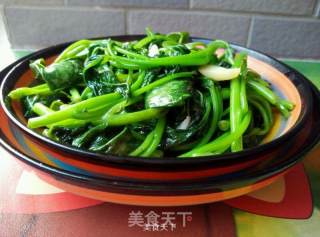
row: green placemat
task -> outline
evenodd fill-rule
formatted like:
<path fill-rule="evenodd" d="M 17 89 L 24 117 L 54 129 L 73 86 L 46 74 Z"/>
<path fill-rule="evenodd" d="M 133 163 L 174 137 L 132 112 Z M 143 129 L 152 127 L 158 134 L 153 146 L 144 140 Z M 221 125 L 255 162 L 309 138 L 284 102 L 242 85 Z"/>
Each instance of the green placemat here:
<path fill-rule="evenodd" d="M 299 60 L 282 60 L 286 63 L 302 73 L 310 80 L 319 88 L 320 88 L 320 61 L 314 61 L 314 62 Z"/>

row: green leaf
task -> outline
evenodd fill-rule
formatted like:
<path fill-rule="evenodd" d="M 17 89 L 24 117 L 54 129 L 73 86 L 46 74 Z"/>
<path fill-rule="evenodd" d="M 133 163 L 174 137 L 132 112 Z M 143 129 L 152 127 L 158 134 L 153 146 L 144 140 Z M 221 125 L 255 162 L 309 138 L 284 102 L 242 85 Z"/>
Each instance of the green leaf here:
<path fill-rule="evenodd" d="M 188 54 L 190 53 L 190 50 L 184 45 L 175 45 L 171 46 L 167 46 L 163 48 L 160 49 L 160 56 L 176 56 Z"/>
<path fill-rule="evenodd" d="M 196 91 L 189 100 L 185 106 L 178 110 L 170 111 L 168 115 L 171 119 L 167 126 L 165 134 L 165 140 L 164 144 L 166 148 L 170 148 L 174 146 L 183 144 L 190 141 L 190 140 L 195 141 L 198 136 L 202 137 L 204 132 L 203 130 L 206 126 L 209 121 L 209 117 L 211 110 L 210 98 L 209 95 L 203 95 L 200 91 Z"/>
<path fill-rule="evenodd" d="M 85 64 L 84 73 L 84 78 L 87 85 L 92 91 L 95 96 L 97 96 L 114 92 L 119 92 L 123 96 L 127 98 L 129 96 L 130 88 L 127 82 L 123 83 L 120 83 L 117 78 L 111 67 L 107 64 L 101 64 L 102 58 L 104 57 L 95 55 L 90 57 Z"/>
<path fill-rule="evenodd" d="M 146 108 L 167 107 L 181 106 L 185 100 L 191 96 L 192 88 L 191 82 L 186 80 L 174 80 L 176 81 L 171 81 L 161 86 L 155 88 L 149 92 L 146 96 L 145 103 Z"/>
<path fill-rule="evenodd" d="M 35 78 L 38 79 L 43 79 L 43 72 L 45 68 L 45 62 L 43 58 L 41 58 L 31 62 L 29 66 L 30 66 L 31 71 L 32 71 Z"/>
<path fill-rule="evenodd" d="M 59 90 L 79 85 L 82 81 L 82 66 L 80 61 L 76 60 L 69 60 L 57 62 L 45 67 L 44 63 L 45 63 L 43 59 L 39 59 L 30 63 L 30 67 L 35 77 L 44 80 L 52 91 Z"/>
<path fill-rule="evenodd" d="M 23 97 L 22 100 L 21 99 L 24 115 L 27 118 L 31 118 L 35 116 L 36 115 L 32 110 L 33 107 L 35 103 L 41 103 L 45 105 L 46 106 L 50 106 L 53 101 L 58 101 L 56 100 L 63 101 L 67 101 L 68 99 L 65 94 L 59 92 L 51 95 L 42 96 L 40 95 L 32 95 Z"/>

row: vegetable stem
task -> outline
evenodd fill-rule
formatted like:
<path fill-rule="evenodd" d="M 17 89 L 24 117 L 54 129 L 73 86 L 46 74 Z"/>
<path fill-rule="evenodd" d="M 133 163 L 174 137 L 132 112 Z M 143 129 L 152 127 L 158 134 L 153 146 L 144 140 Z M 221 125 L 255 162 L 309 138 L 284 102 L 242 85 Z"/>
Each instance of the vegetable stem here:
<path fill-rule="evenodd" d="M 14 100 L 20 99 L 26 96 L 35 95 L 47 95 L 52 94 L 52 92 L 49 88 L 46 83 L 41 85 L 33 87 L 21 87 L 14 90 L 9 93 L 8 96 L 12 99 L 16 99 Z"/>
<path fill-rule="evenodd" d="M 38 117 L 32 118 L 28 120 L 28 127 L 32 128 L 36 128 L 48 125 L 49 124 L 53 123 L 73 117 L 73 114 L 77 114 L 78 112 L 88 110 L 96 107 L 102 104 L 110 104 L 111 107 L 114 103 L 114 101 L 121 98 L 121 95 L 118 93 L 112 93 L 104 95 L 95 97 L 71 105 L 64 109 L 55 112 L 50 114 L 45 115 Z"/>
<path fill-rule="evenodd" d="M 152 132 L 154 131 L 150 132 L 140 146 L 139 146 L 133 151 L 128 155 L 132 156 L 138 156 L 147 149 L 152 142 L 154 136 L 154 132 Z"/>
<path fill-rule="evenodd" d="M 192 72 L 182 72 L 180 73 L 172 74 L 164 77 L 153 82 L 148 85 L 134 91 L 132 93 L 133 96 L 138 96 L 146 92 L 151 90 L 156 87 L 161 85 L 174 79 L 181 78 L 185 78 L 192 77 L 194 73 Z"/>
<path fill-rule="evenodd" d="M 222 114 L 222 98 L 219 90 L 215 84 L 216 83 L 212 83 L 212 86 L 209 90 L 211 98 L 212 108 L 212 115 L 213 113 L 212 121 L 208 130 L 205 135 L 200 141 L 197 145 L 195 149 L 209 142 L 209 141 L 213 135 L 216 130 L 217 126 Z"/>
<path fill-rule="evenodd" d="M 151 109 L 141 110 L 137 112 L 127 113 L 125 113 L 116 115 L 112 115 L 107 119 L 106 123 L 110 126 L 120 126 L 143 121 L 158 117 L 159 115 L 163 113 L 163 109 L 155 108 L 149 108 Z"/>
<path fill-rule="evenodd" d="M 245 91 L 242 91 L 244 93 L 241 93 L 241 86 L 242 81 L 241 75 L 240 75 L 235 79 L 231 80 L 230 85 L 230 128 L 231 132 L 234 132 L 239 128 L 242 117 L 242 113 L 245 111 L 242 112 L 241 107 L 241 101 L 245 101 L 242 103 L 247 103 L 246 100 Z M 242 137 L 241 136 L 231 144 L 231 151 L 235 152 L 243 149 Z M 237 54 L 235 58 L 234 68 L 235 67 L 243 68 L 242 67 L 243 64 L 246 59 L 246 55 L 244 54 Z"/>
<path fill-rule="evenodd" d="M 161 116 L 158 121 L 155 129 L 154 132 L 153 140 L 149 147 L 141 154 L 141 156 L 146 157 L 148 157 L 153 154 L 153 153 L 157 148 L 157 147 L 159 144 L 163 135 L 165 128 L 166 121 L 165 116 Z"/>
<path fill-rule="evenodd" d="M 248 112 L 244 117 L 239 127 L 236 131 L 232 132 L 228 132 L 222 135 L 213 141 L 196 149 L 195 148 L 192 152 L 188 152 L 181 155 L 178 157 L 188 158 L 197 156 L 201 156 L 209 152 L 214 152 L 221 149 L 225 148 L 227 146 L 231 145 L 231 143 L 235 140 L 239 139 L 246 130 L 250 123 L 252 115 L 251 111 L 248 111 Z"/>

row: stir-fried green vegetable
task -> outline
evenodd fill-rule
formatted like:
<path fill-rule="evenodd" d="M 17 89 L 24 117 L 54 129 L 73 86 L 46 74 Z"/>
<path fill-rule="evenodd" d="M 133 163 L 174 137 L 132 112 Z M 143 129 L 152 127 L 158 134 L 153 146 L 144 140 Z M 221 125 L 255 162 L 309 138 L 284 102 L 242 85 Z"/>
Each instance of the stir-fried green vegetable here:
<path fill-rule="evenodd" d="M 235 53 L 227 42 L 218 40 L 205 44 L 201 42 L 190 42 L 186 32 L 176 32 L 168 34 L 159 34 L 147 29 L 147 36 L 139 41 L 121 42 L 112 39 L 94 40 L 80 40 L 67 47 L 52 64 L 46 66 L 44 59 L 38 59 L 29 64 L 38 82 L 37 86 L 18 88 L 10 92 L 9 99 L 21 100 L 29 127 L 33 129 L 42 128 L 43 135 L 61 143 L 92 151 L 122 155 L 149 157 L 156 157 L 168 155 L 183 158 L 219 154 L 240 151 L 248 147 L 256 146 L 272 128 L 274 113 L 278 110 L 286 119 L 295 105 L 281 98 L 272 91 L 272 87 L 255 72 L 247 68 L 247 55 L 243 53 Z M 224 53 L 218 56 L 215 51 L 224 48 Z"/>

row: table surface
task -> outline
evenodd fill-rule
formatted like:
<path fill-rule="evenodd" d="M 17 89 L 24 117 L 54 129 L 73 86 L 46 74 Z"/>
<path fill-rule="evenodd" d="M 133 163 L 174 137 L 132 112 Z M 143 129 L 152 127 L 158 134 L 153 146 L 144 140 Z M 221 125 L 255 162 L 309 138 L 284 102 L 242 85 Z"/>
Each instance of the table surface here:
<path fill-rule="evenodd" d="M 44 209 L 32 212 L 32 208 L 23 202 L 31 195 L 42 198 L 63 193 L 63 190 L 56 190 L 44 183 L 41 190 L 33 190 L 32 182 L 42 183 L 35 176 L 24 171 L 20 165 L 12 160 L 5 160 L 6 152 L 0 148 L 0 237 L 5 236 L 148 236 L 152 235 L 167 236 L 233 236 L 248 237 L 252 236 L 267 237 L 291 237 L 320 236 L 320 160 L 320 148 L 314 151 L 304 159 L 304 165 L 298 165 L 280 181 L 256 193 L 222 203 L 184 207 L 138 207 L 96 202 L 92 200 L 78 198 L 74 195 L 64 193 L 63 199 L 32 199 L 36 200 L 45 200 Z M 135 226 L 129 227 L 131 213 L 139 211 L 145 215 L 153 212 L 163 216 L 167 212 L 172 212 L 177 221 L 179 216 L 178 212 L 191 212 L 191 218 L 186 220 L 186 226 L 182 226 L 181 218 L 174 230 L 162 231 L 149 231 Z M 320 62 L 289 60 L 282 60 L 301 72 L 320 89 Z M 15 187 L 6 187 L 8 177 L 15 177 Z M 29 53 L 28 51 L 14 51 L 16 59 Z M 18 199 L 18 192 L 26 199 L 20 198 L 18 203 L 11 199 Z M 14 203 L 10 210 L 5 206 Z M 63 209 L 55 209 L 56 205 Z M 44 194 L 45 190 L 50 190 Z"/>

